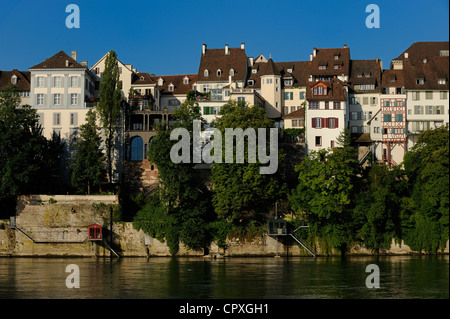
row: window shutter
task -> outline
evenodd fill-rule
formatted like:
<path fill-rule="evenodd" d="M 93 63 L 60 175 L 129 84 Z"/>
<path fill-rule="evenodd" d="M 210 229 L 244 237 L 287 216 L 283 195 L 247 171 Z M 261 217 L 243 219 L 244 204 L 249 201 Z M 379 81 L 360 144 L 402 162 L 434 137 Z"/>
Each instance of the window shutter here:
<path fill-rule="evenodd" d="M 293 92 L 290 92 L 290 100 L 293 100 Z"/>
<path fill-rule="evenodd" d="M 317 127 L 315 125 L 315 118 L 312 118 L 312 128 L 313 128 Z"/>
<path fill-rule="evenodd" d="M 326 127 L 326 118 L 321 118 L 321 126 L 322 128 Z"/>
<path fill-rule="evenodd" d="M 335 118 L 335 128 L 338 128 L 339 127 L 338 122 L 338 118 Z"/>

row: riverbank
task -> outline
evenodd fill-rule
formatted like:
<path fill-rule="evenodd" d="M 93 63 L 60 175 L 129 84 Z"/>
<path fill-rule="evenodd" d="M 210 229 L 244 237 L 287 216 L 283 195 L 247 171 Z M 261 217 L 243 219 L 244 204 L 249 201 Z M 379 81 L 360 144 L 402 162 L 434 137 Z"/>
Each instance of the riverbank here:
<path fill-rule="evenodd" d="M 21 197 L 17 209 L 16 215 L 12 222 L 8 220 L 0 220 L 0 256 L 11 257 L 109 257 L 110 255 L 124 257 L 167 257 L 171 255 L 167 244 L 149 236 L 142 231 L 134 229 L 131 222 L 112 223 L 112 232 L 110 232 L 110 209 L 119 203 L 117 196 L 52 196 L 34 195 Z M 188 249 L 181 243 L 177 256 L 185 256 L 211 258 L 234 257 L 312 256 L 309 252 L 288 236 L 280 237 L 272 237 L 267 234 L 259 234 L 252 238 L 240 237 L 227 238 L 225 248 L 219 246 L 214 242 L 207 248 L 196 251 Z M 354 256 L 387 255 L 416 255 L 424 253 L 415 251 L 402 242 L 398 243 L 393 239 L 390 248 L 374 252 L 358 244 L 350 245 L 345 255 Z M 318 239 L 315 243 L 309 243 L 309 248 L 318 256 L 340 256 L 342 252 L 322 245 Z M 102 240 L 89 240 L 88 227 L 93 224 L 103 226 Z M 449 254 L 449 248 L 448 240 L 445 249 L 439 254 Z"/>

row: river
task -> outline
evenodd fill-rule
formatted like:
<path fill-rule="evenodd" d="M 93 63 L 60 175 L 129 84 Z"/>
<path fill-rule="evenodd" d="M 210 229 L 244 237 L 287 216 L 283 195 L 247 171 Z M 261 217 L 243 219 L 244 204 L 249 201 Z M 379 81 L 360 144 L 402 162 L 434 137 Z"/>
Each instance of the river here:
<path fill-rule="evenodd" d="M 344 260 L 337 257 L 255 258 L 235 258 L 215 259 L 193 258 L 165 258 L 167 257 L 106 259 L 98 258 L 0 258 L 0 299 L 64 299 L 69 298 L 88 299 L 169 299 L 174 298 L 207 299 L 240 298 L 261 299 L 384 299 L 388 298 L 407 299 L 416 298 L 434 299 L 449 298 L 449 255 L 438 256 L 390 256 L 368 257 L 348 257 Z M 379 270 L 379 288 L 367 288 L 366 279 L 373 273 L 365 271 L 368 265 L 376 265 Z M 67 282 L 76 283 L 75 275 L 79 275 L 79 288 L 68 288 Z M 68 265 L 75 265 L 79 272 L 66 268 Z"/>

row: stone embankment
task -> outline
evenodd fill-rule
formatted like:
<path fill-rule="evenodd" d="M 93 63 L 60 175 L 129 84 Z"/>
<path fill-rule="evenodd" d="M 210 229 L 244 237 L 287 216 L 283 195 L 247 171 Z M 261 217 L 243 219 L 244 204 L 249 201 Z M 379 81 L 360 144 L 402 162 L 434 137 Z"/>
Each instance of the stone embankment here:
<path fill-rule="evenodd" d="M 122 222 L 113 224 L 110 232 L 110 217 L 109 208 L 118 205 L 118 196 L 66 196 L 62 195 L 54 196 L 33 195 L 20 197 L 17 207 L 16 214 L 12 220 L 0 220 L 0 256 L 48 257 L 52 256 L 65 257 L 109 257 L 112 253 L 109 247 L 121 257 L 131 257 L 170 256 L 169 248 L 166 244 L 133 228 L 132 223 Z M 181 244 L 177 256 L 192 256 L 216 258 L 238 256 L 311 256 L 308 252 L 292 240 L 285 238 L 278 240 L 267 235 L 259 235 L 251 239 L 239 237 L 227 239 L 226 249 L 220 248 L 213 242 L 207 252 L 189 250 Z M 419 254 L 403 243 L 397 243 L 393 240 L 390 249 L 378 252 L 387 255 L 402 255 Z M 103 226 L 103 241 L 91 241 L 88 237 L 88 225 L 97 224 Z M 340 255 L 339 251 L 323 247 L 317 242 L 312 248 L 318 256 Z M 373 252 L 359 245 L 354 245 L 348 249 L 348 255 L 373 255 Z M 448 254 L 449 250 L 448 241 L 444 253 Z"/>

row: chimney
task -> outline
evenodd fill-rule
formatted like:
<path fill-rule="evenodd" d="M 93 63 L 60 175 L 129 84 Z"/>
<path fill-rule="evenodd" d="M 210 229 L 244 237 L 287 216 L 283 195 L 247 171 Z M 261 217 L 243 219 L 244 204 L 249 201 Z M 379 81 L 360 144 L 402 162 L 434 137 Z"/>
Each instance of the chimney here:
<path fill-rule="evenodd" d="M 313 57 L 316 57 L 317 52 L 317 48 L 314 47 L 313 50 Z"/>
<path fill-rule="evenodd" d="M 71 51 L 71 55 L 72 59 L 75 59 L 73 60 L 77 61 L 77 51 Z"/>
<path fill-rule="evenodd" d="M 202 55 L 205 55 L 207 47 L 206 43 L 205 45 L 204 43 L 202 46 Z"/>
<path fill-rule="evenodd" d="M 406 51 L 404 54 L 404 58 L 407 59 L 408 59 L 408 54 Z"/>
<path fill-rule="evenodd" d="M 86 61 L 81 61 L 80 64 L 84 67 L 88 68 L 88 62 Z"/>
<path fill-rule="evenodd" d="M 241 49 L 244 50 L 245 48 L 245 44 L 243 41 L 241 44 Z"/>
<path fill-rule="evenodd" d="M 344 48 L 347 48 L 347 44 L 344 44 Z"/>
<path fill-rule="evenodd" d="M 249 65 L 251 68 L 254 64 L 254 57 L 249 57 L 249 61 L 248 59 L 249 63 Z"/>
<path fill-rule="evenodd" d="M 314 60 L 313 59 L 313 54 L 310 54 L 310 61 Z"/>
<path fill-rule="evenodd" d="M 228 44 L 225 44 L 225 55 L 229 55 L 229 48 Z"/>

